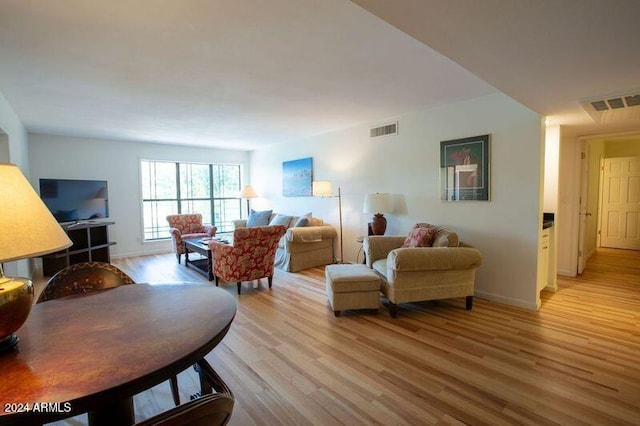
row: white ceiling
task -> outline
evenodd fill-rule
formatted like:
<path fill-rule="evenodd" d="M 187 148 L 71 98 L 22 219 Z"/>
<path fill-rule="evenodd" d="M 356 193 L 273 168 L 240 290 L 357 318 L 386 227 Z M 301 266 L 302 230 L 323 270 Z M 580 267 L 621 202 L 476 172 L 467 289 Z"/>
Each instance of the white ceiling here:
<path fill-rule="evenodd" d="M 537 112 L 554 116 L 557 124 L 583 125 L 592 121 L 576 104 L 582 98 L 640 88 L 640 57 L 638 53 L 640 0 L 515 1 L 511 0 L 355 0 L 402 30 L 401 31 L 347 0 L 123 0 L 115 1 L 55 0 L 0 0 L 0 89 L 30 132 L 251 149 L 270 143 L 298 140 L 361 123 L 377 124 L 400 113 L 427 108 L 502 91 Z M 583 131 L 600 132 L 604 129 L 586 126 Z M 625 125 L 640 128 L 639 122 Z"/>
<path fill-rule="evenodd" d="M 604 126 L 596 124 L 578 104 L 581 100 L 633 91 L 640 92 L 640 0 L 370 0 L 352 0 L 358 4 L 410 35 L 433 48 L 532 110 L 548 117 L 551 124 L 567 125 L 574 134 L 605 133 L 640 129 L 640 119 L 611 123 Z"/>

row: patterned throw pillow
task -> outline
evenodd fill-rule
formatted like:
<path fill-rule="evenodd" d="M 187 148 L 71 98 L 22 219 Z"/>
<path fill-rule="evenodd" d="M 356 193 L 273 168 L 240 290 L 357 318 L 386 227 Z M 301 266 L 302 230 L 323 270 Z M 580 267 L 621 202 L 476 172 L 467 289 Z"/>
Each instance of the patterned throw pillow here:
<path fill-rule="evenodd" d="M 247 227 L 266 226 L 269 224 L 269 220 L 273 210 L 260 211 L 256 211 L 252 210 L 248 218 L 246 225 Z"/>
<path fill-rule="evenodd" d="M 434 239 L 437 233 L 437 229 L 433 227 L 416 227 L 418 228 L 413 228 L 405 240 L 402 246 L 403 248 L 418 247 L 431 247 Z"/>

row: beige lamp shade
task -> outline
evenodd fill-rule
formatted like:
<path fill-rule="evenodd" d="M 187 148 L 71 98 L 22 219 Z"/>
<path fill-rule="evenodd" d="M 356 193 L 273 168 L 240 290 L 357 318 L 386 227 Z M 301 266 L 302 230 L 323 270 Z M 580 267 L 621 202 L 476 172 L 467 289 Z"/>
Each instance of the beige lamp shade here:
<path fill-rule="evenodd" d="M 240 192 L 239 195 L 240 198 L 257 198 L 258 196 L 254 189 L 250 185 L 246 185 Z"/>
<path fill-rule="evenodd" d="M 391 194 L 387 193 L 377 193 L 373 194 L 368 194 L 365 196 L 363 212 L 366 213 L 391 213 L 393 210 L 393 204 Z"/>
<path fill-rule="evenodd" d="M 21 172 L 18 167 L 12 164 L 2 163 L 0 167 L 0 262 L 5 262 L 32 257 L 36 257 L 69 247 L 72 243 L 66 234 Z"/>
<path fill-rule="evenodd" d="M 312 181 L 312 195 L 318 197 L 332 197 L 333 195 L 332 189 L 332 185 L 330 181 Z"/>

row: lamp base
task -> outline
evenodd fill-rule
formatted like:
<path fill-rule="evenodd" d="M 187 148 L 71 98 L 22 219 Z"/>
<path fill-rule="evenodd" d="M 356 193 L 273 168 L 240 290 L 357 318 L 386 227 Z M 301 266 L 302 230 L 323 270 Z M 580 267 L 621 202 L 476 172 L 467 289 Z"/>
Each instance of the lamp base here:
<path fill-rule="evenodd" d="M 19 338 L 14 334 L 10 334 L 12 335 L 7 336 L 1 340 L 0 341 L 0 354 L 8 351 L 15 347 L 19 341 Z"/>
<path fill-rule="evenodd" d="M 386 231 L 387 221 L 385 217 L 380 213 L 378 213 L 374 215 L 374 216 L 371 223 L 371 231 L 372 231 L 374 235 L 384 235 L 385 231 Z"/>
<path fill-rule="evenodd" d="M 0 353 L 7 351 L 14 347 L 18 342 L 18 337 L 14 334 L 23 324 L 26 320 L 31 310 L 34 294 L 33 285 L 30 279 L 17 277 L 13 278 L 4 277 L 0 272 Z"/>

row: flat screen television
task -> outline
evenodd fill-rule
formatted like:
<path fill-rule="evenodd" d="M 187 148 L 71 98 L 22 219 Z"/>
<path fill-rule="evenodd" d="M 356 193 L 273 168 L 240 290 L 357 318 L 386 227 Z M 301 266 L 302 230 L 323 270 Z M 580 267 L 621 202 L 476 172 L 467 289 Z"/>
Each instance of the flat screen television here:
<path fill-rule="evenodd" d="M 39 183 L 40 189 L 40 197 L 59 223 L 75 222 L 98 219 L 107 218 L 109 214 L 108 201 L 108 188 L 107 181 L 93 180 L 49 179 L 40 179 Z"/>

